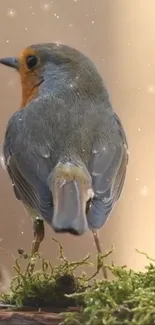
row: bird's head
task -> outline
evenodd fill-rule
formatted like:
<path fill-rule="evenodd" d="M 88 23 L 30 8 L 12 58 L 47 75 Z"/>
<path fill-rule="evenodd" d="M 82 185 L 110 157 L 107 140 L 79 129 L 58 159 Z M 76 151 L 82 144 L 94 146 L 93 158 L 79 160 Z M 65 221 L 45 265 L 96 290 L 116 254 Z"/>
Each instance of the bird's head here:
<path fill-rule="evenodd" d="M 22 100 L 21 107 L 25 106 L 30 101 L 34 98 L 42 91 L 53 91 L 59 94 L 67 93 L 67 90 L 75 92 L 82 96 L 86 95 L 95 97 L 100 96 L 103 90 L 102 78 L 101 77 L 93 63 L 87 57 L 77 50 L 65 45 L 54 43 L 46 43 L 44 44 L 38 44 L 29 46 L 23 50 L 18 57 L 8 57 L 0 59 L 0 63 L 7 66 L 15 69 L 20 73 L 22 88 Z"/>

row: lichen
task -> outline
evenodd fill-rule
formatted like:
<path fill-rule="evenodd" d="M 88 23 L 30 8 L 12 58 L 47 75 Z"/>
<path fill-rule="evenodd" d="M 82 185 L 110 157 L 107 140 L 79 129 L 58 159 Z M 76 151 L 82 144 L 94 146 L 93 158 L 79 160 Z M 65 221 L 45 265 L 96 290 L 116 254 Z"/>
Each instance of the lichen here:
<path fill-rule="evenodd" d="M 149 258 L 147 254 L 143 253 L 150 261 L 150 264 L 146 268 L 146 272 L 136 272 L 132 270 L 128 270 L 126 266 L 121 267 L 113 264 L 108 266 L 109 269 L 115 277 L 115 279 L 110 281 L 106 280 L 98 281 L 94 280 L 92 285 L 82 293 L 73 294 L 72 297 L 78 297 L 82 296 L 85 305 L 80 312 L 68 313 L 65 316 L 65 321 L 61 324 L 74 325 L 127 325 L 154 325 L 155 323 L 155 260 Z"/>

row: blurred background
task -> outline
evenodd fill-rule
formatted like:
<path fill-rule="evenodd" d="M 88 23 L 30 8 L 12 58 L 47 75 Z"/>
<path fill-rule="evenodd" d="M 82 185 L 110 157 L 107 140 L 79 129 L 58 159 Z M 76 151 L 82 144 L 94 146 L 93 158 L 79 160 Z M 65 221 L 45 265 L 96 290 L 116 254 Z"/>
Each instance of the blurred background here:
<path fill-rule="evenodd" d="M 155 258 L 155 149 L 154 141 L 155 135 L 155 6 L 154 0 L 147 1 L 123 0 L 46 0 L 29 0 L 25 1 L 13 0 L 6 0 L 1 4 L 0 17 L 0 57 L 16 55 L 25 47 L 33 43 L 54 41 L 71 45 L 88 55 L 96 64 L 105 81 L 114 108 L 121 118 L 127 134 L 130 151 L 130 158 L 126 181 L 121 198 L 107 223 L 100 232 L 103 251 L 108 251 L 114 243 L 115 249 L 108 259 L 108 263 L 112 260 L 119 264 L 125 264 L 135 269 L 143 269 L 146 262 L 145 258 L 136 252 L 135 248 L 146 252 Z M 9 179 L 6 173 L 0 167 L 0 263 L 11 273 L 13 260 L 17 253 L 17 249 L 22 248 L 29 253 L 33 236 L 31 219 L 25 213 L 21 204 L 15 199 Z M 89 253 L 95 259 L 96 251 L 92 237 L 91 232 L 79 238 L 68 235 L 55 235 L 47 225 L 45 239 L 41 246 L 41 252 L 54 263 L 58 263 L 58 250 L 56 245 L 52 240 L 53 236 L 63 244 L 66 257 L 72 260 L 83 258 Z M 0 138 L 2 142 L 7 121 L 11 114 L 18 110 L 21 98 L 21 91 L 18 76 L 12 69 L 0 66 L 0 105 L 1 109 L 0 116 Z M 91 274 L 92 270 L 86 270 Z"/>

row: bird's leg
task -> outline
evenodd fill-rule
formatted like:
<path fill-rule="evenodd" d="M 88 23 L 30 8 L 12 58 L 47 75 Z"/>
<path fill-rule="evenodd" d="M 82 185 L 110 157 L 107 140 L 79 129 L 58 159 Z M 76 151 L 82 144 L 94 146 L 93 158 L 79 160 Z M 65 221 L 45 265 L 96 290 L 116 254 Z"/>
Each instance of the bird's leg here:
<path fill-rule="evenodd" d="M 92 232 L 94 240 L 97 250 L 97 251 L 99 255 L 102 254 L 103 254 L 101 248 L 100 242 L 99 240 L 97 231 L 93 229 Z M 103 275 L 106 280 L 108 278 L 107 273 L 106 267 L 104 266 L 104 262 L 102 262 L 103 267 L 102 265 Z M 100 266 L 99 258 L 98 261 L 98 266 L 97 264 L 98 271 L 101 267 Z"/>
<path fill-rule="evenodd" d="M 40 245 L 44 238 L 44 224 L 43 220 L 39 219 L 35 219 L 33 222 L 34 238 L 32 245 L 31 256 L 31 262 L 29 266 L 28 265 L 29 273 L 31 274 L 33 273 L 35 264 L 33 260 L 33 258 L 34 254 L 38 252 Z"/>
<path fill-rule="evenodd" d="M 44 230 L 44 224 L 43 220 L 39 219 L 35 219 L 33 222 L 34 238 L 32 246 L 31 255 L 32 256 L 36 253 L 38 252 L 40 245 L 44 238 L 45 231 Z"/>

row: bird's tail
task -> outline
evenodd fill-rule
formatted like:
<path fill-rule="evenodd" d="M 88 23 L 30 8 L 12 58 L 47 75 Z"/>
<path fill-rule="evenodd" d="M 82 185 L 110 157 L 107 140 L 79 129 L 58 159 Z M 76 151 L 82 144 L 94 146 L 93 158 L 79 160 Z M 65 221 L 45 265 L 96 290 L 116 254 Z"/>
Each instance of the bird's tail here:
<path fill-rule="evenodd" d="M 59 162 L 51 173 L 48 180 L 51 191 L 52 192 L 54 209 L 52 224 L 53 229 L 57 232 L 66 232 L 77 235 L 80 235 L 87 231 L 88 227 L 86 216 L 86 206 L 87 202 L 93 195 L 92 186 L 92 182 L 91 177 L 86 167 L 76 162 Z"/>

